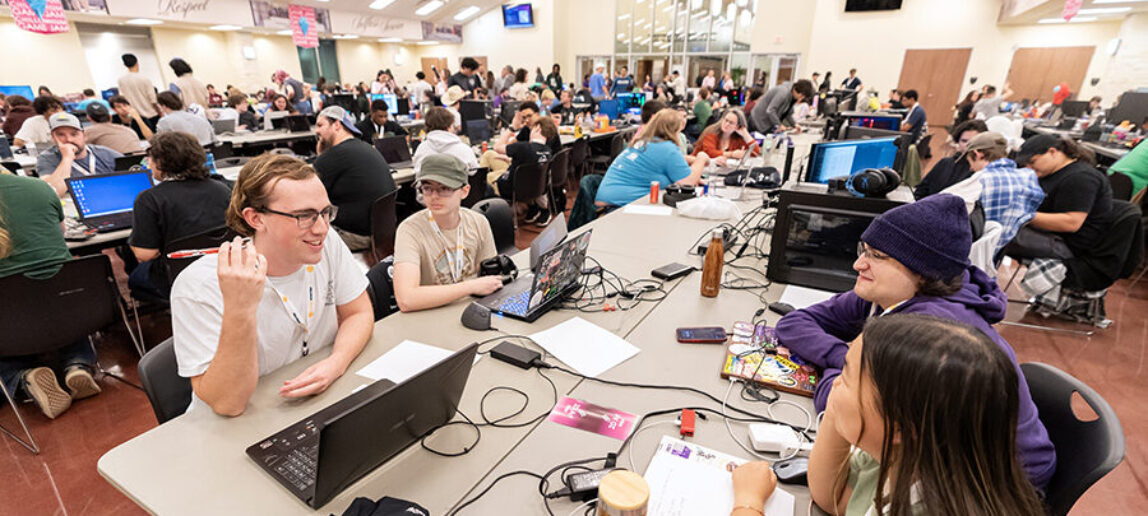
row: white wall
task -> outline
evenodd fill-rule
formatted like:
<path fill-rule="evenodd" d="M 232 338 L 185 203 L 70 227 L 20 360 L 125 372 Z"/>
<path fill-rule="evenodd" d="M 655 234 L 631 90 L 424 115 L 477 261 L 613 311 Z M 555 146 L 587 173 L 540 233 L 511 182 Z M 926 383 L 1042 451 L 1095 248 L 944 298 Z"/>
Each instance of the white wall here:
<path fill-rule="evenodd" d="M 337 54 L 342 82 L 355 84 L 362 82 L 371 83 L 379 70 L 389 69 L 395 74 L 396 80 L 400 85 L 415 80 L 414 74 L 418 71 L 419 63 L 412 46 L 386 43 L 379 43 L 373 39 L 338 40 L 336 44 Z"/>
<path fill-rule="evenodd" d="M 83 51 L 75 25 L 71 23 L 69 32 L 60 34 L 44 35 L 25 31 L 16 26 L 10 18 L 0 19 L 0 39 L 6 50 L 0 66 L 0 85 L 30 85 L 34 91 L 41 85 L 45 85 L 58 95 L 78 93 L 85 88 L 94 88 L 88 64 Z"/>
<path fill-rule="evenodd" d="M 232 83 L 241 75 L 230 58 L 228 38 L 229 33 L 209 30 L 192 30 L 152 27 L 152 36 L 164 81 L 159 89 L 164 90 L 176 77 L 167 64 L 171 59 L 179 57 L 187 61 L 193 70 L 193 75 L 205 84 L 214 84 L 220 91 L 227 83 Z"/>
<path fill-rule="evenodd" d="M 1101 81 L 1094 90 L 1096 95 L 1102 95 L 1104 105 L 1108 106 L 1115 102 L 1117 95 L 1131 89 L 1148 87 L 1148 14 L 1138 14 L 1127 18 L 1117 35 L 1122 41 L 1115 56 L 1109 56 L 1106 51 L 1103 55 L 1103 72 L 1099 75 L 1091 75 L 1088 77 L 1100 77 Z"/>
<path fill-rule="evenodd" d="M 811 0 L 796 1 L 786 0 L 759 0 L 755 24 L 750 43 L 751 52 L 755 54 L 774 53 L 791 53 L 800 54 L 798 76 L 806 76 L 808 67 L 807 59 L 809 52 L 814 21 L 815 2 Z"/>

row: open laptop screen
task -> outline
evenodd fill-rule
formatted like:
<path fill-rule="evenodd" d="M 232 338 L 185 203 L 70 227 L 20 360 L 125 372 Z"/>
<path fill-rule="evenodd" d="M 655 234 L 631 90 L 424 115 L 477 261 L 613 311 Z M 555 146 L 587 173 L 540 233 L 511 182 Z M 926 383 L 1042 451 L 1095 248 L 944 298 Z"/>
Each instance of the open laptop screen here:
<path fill-rule="evenodd" d="M 101 175 L 72 178 L 67 181 L 77 209 L 82 219 L 86 219 L 119 213 L 130 212 L 138 195 L 152 186 L 149 174 L 145 172 L 136 173 Z"/>
<path fill-rule="evenodd" d="M 534 281 L 529 308 L 537 307 L 563 294 L 581 276 L 589 242 L 592 231 L 588 231 L 570 239 L 556 247 L 540 259 Z"/>

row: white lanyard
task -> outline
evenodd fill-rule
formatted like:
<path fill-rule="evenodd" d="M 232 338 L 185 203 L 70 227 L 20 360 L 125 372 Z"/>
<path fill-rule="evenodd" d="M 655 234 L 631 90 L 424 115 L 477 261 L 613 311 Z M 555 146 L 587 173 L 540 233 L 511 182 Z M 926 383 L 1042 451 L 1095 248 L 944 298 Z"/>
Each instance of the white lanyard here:
<path fill-rule="evenodd" d="M 308 290 L 308 307 L 306 317 L 302 317 L 291 303 L 289 297 L 283 293 L 270 282 L 268 284 L 278 297 L 289 314 L 295 322 L 297 326 L 303 329 L 305 334 L 302 349 L 302 356 L 307 356 L 309 352 L 308 340 L 309 336 L 309 328 L 311 321 L 315 315 L 315 298 L 316 282 L 315 265 L 305 265 L 306 275 L 310 276 Z"/>
<path fill-rule="evenodd" d="M 463 263 L 464 255 L 463 244 L 461 236 L 461 228 L 462 222 L 460 218 L 458 227 L 456 229 L 456 244 L 454 254 L 446 249 L 445 254 L 450 270 L 452 281 L 456 283 L 461 281 L 463 274 Z M 444 245 L 444 249 L 449 248 L 449 243 L 438 226 L 434 219 L 433 213 L 428 210 L 428 216 L 431 226 L 435 233 Z"/>
<path fill-rule="evenodd" d="M 377 138 L 381 138 L 385 137 L 384 126 L 379 125 L 375 124 L 375 126 Z"/>
<path fill-rule="evenodd" d="M 79 166 L 73 161 L 72 165 L 73 169 L 83 176 L 90 175 L 95 173 L 95 160 L 94 153 L 88 148 L 89 160 L 89 166 L 87 171 L 85 173 L 84 169 Z"/>

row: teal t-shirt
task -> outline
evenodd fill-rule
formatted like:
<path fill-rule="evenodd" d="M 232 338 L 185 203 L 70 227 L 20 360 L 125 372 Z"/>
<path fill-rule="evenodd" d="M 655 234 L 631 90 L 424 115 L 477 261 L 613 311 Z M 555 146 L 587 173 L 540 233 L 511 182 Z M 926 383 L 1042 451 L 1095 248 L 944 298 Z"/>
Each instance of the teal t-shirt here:
<path fill-rule="evenodd" d="M 60 200 L 51 186 L 41 180 L 0 173 L 0 226 L 7 232 L 11 242 L 11 248 L 7 257 L 0 259 L 0 277 L 23 273 L 43 267 L 62 263 L 71 257 L 64 239 L 61 226 L 64 216 Z M 57 273 L 60 267 L 50 267 L 35 276 L 49 277 Z"/>
<path fill-rule="evenodd" d="M 615 159 L 607 171 L 597 191 L 596 201 L 618 206 L 627 204 L 649 194 L 651 182 L 658 181 L 662 189 L 691 175 L 691 170 L 676 142 L 656 140 L 643 145 L 628 147 Z"/>

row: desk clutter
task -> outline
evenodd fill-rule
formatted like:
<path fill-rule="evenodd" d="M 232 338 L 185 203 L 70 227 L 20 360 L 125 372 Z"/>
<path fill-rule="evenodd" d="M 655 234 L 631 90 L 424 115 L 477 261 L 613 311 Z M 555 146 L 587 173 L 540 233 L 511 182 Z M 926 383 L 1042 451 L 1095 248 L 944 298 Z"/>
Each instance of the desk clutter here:
<path fill-rule="evenodd" d="M 740 321 L 733 324 L 731 339 L 722 362 L 721 377 L 725 379 L 738 378 L 781 391 L 813 398 L 820 376 L 819 372 L 799 356 L 778 343 L 776 331 L 761 321 L 755 325 L 744 321 Z"/>

